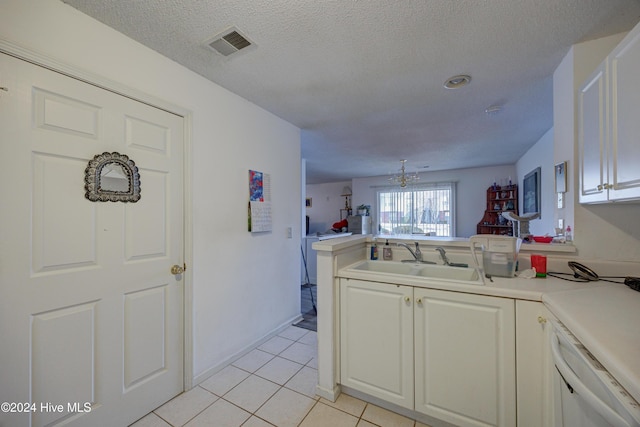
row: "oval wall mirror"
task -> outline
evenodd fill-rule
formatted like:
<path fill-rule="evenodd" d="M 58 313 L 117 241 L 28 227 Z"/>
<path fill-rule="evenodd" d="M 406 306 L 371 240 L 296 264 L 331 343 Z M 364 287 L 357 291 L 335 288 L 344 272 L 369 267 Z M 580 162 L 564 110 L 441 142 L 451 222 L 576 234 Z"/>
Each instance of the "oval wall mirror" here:
<path fill-rule="evenodd" d="M 134 161 L 127 156 L 116 152 L 109 153 L 105 152 L 95 156 L 89 162 L 85 172 L 85 197 L 91 201 L 136 202 L 141 198 L 140 191 L 140 179 L 138 169 Z"/>

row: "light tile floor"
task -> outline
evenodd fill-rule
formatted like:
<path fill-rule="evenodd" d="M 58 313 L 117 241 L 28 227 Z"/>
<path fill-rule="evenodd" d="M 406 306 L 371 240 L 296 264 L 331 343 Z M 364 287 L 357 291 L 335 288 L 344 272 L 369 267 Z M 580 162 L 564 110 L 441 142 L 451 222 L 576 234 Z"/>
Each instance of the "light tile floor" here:
<path fill-rule="evenodd" d="M 315 395 L 317 380 L 317 334 L 313 331 L 291 326 L 189 391 L 183 393 L 134 423 L 131 427 L 241 427 L 327 427 L 369 427 L 373 426 L 390 427 L 428 427 L 423 424 L 342 393 L 334 403 Z"/>

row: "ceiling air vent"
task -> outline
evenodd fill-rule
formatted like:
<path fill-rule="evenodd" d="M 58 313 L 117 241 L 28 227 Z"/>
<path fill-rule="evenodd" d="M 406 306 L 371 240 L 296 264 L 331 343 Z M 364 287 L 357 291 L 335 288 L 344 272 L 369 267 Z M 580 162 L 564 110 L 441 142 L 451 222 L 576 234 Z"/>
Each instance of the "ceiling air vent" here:
<path fill-rule="evenodd" d="M 207 42 L 208 46 L 224 56 L 228 56 L 252 45 L 252 42 L 245 37 L 235 28 L 231 28 L 213 38 Z"/>

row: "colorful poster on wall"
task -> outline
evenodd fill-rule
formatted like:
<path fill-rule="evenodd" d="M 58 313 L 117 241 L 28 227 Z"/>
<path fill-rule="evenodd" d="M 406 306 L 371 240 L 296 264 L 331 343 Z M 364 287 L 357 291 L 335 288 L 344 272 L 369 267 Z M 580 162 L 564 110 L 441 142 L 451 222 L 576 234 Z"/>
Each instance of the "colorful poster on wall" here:
<path fill-rule="evenodd" d="M 248 231 L 253 232 L 266 232 L 272 230 L 271 203 L 271 198 L 270 175 L 268 174 L 252 170 L 249 170 L 249 196 Z"/>

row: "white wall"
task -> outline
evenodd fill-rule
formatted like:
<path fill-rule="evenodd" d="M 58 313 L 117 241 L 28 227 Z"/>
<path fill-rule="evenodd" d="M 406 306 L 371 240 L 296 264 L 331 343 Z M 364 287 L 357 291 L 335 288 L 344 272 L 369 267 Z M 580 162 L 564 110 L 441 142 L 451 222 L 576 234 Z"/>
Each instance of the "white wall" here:
<path fill-rule="evenodd" d="M 90 18 L 58 0 L 0 0 L 0 39 L 53 58 L 60 62 L 127 86 L 191 112 L 192 166 L 188 172 L 193 182 L 193 218 L 189 219 L 193 228 L 193 259 L 187 259 L 193 284 L 194 311 L 193 352 L 194 377 L 201 379 L 239 352 L 300 313 L 300 230 L 301 193 L 300 130 L 249 102 L 212 83 Z M 272 178 L 273 214 L 273 232 L 257 235 L 247 233 L 248 169 L 270 173 Z M 286 238 L 286 227 L 293 227 L 292 239 Z"/>
<path fill-rule="evenodd" d="M 560 209 L 554 207 L 555 217 L 564 219 L 564 226 L 570 226 L 575 231 L 575 206 L 577 202 L 576 190 L 577 186 L 577 172 L 578 166 L 576 162 L 577 156 L 574 152 L 574 140 L 577 145 L 577 128 L 574 124 L 575 109 L 573 93 L 574 89 L 573 66 L 573 47 L 554 71 L 553 87 L 554 93 L 553 99 L 554 121 L 554 141 L 553 162 L 567 161 L 566 175 L 567 179 L 567 191 L 564 195 L 564 208 Z"/>
<path fill-rule="evenodd" d="M 577 90 L 600 62 L 604 60 L 609 53 L 626 34 L 616 35 L 574 45 L 554 73 L 554 124 L 555 128 L 554 149 L 555 162 L 568 160 L 569 193 L 567 193 L 567 207 L 565 211 L 566 223 L 570 224 L 574 231 L 574 240 L 580 256 L 589 259 L 628 261 L 638 261 L 640 257 L 640 204 L 579 205 L 577 191 L 578 185 L 577 142 L 578 138 L 577 99 Z"/>
<path fill-rule="evenodd" d="M 554 148 L 553 127 L 543 135 L 540 140 L 525 153 L 516 163 L 517 179 L 519 186 L 519 199 L 520 213 L 522 213 L 523 199 L 523 190 L 522 188 L 524 176 L 538 167 L 541 167 L 541 218 L 530 221 L 530 233 L 534 235 L 554 235 L 557 224 L 557 220 L 555 220 L 554 207 L 556 203 L 553 152 Z"/>
<path fill-rule="evenodd" d="M 344 186 L 352 187 L 352 183 L 348 181 L 339 182 L 319 184 L 310 184 L 306 185 L 306 198 L 312 198 L 312 206 L 306 209 L 306 213 L 310 218 L 310 225 L 309 234 L 313 234 L 317 232 L 323 232 L 331 228 L 334 223 L 340 221 L 340 209 L 345 208 L 345 197 L 341 196 Z"/>
<path fill-rule="evenodd" d="M 508 176 L 515 179 L 516 175 L 515 165 L 505 165 L 492 167 L 474 168 L 420 173 L 420 182 L 424 183 L 452 181 L 456 181 L 456 210 L 457 214 L 456 229 L 456 237 L 468 237 L 477 233 L 477 226 L 484 214 L 486 203 L 486 190 L 493 184 L 494 180 L 508 180 Z M 388 176 L 378 176 L 380 177 L 358 178 L 353 179 L 353 205 L 370 204 L 372 208 L 374 232 L 377 232 L 377 220 L 375 216 L 376 192 L 379 187 L 389 187 Z"/>

